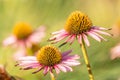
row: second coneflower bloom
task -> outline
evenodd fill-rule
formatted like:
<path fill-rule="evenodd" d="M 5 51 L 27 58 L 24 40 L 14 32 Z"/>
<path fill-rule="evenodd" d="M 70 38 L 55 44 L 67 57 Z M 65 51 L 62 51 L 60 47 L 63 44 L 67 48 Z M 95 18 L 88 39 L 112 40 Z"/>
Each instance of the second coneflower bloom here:
<path fill-rule="evenodd" d="M 78 55 L 68 55 L 72 52 L 71 50 L 61 53 L 61 51 L 57 48 L 53 46 L 49 45 L 42 47 L 38 52 L 36 56 L 28 56 L 19 58 L 18 61 L 17 66 L 19 66 L 22 68 L 20 69 L 27 70 L 35 68 L 38 69 L 34 72 L 32 73 L 40 72 L 38 71 L 43 70 L 43 74 L 46 75 L 48 72 L 53 73 L 53 70 L 55 70 L 57 74 L 58 73 L 61 71 L 65 72 L 69 71 L 73 71 L 72 70 L 71 66 L 75 66 L 80 64 L 79 61 L 76 60 L 80 58 L 79 57 Z"/>
<path fill-rule="evenodd" d="M 29 24 L 22 22 L 18 23 L 17 23 L 13 29 L 13 34 L 12 32 L 11 36 L 8 37 L 8 38 L 3 41 L 3 45 L 7 46 L 8 45 L 15 45 L 15 47 L 31 47 L 33 43 L 39 43 L 44 36 L 45 34 L 45 27 L 40 27 L 35 30 L 33 30 L 31 26 Z"/>
<path fill-rule="evenodd" d="M 82 43 L 82 39 L 84 40 L 88 47 L 90 45 L 89 41 L 87 37 L 88 36 L 90 36 L 96 40 L 100 42 L 103 40 L 107 41 L 105 40 L 107 39 L 105 39 L 99 34 L 102 34 L 110 36 L 112 35 L 106 32 L 103 31 L 110 30 L 105 28 L 94 26 L 93 26 L 92 22 L 89 17 L 85 14 L 79 11 L 74 11 L 76 12 L 71 13 L 67 20 L 65 26 L 63 27 L 65 28 L 59 31 L 54 32 L 52 33 L 53 37 L 50 38 L 49 41 L 54 41 L 51 43 L 56 43 L 66 38 L 67 38 L 66 40 L 62 45 L 66 44 L 68 41 L 71 45 L 73 43 L 76 38 L 81 45 Z"/>

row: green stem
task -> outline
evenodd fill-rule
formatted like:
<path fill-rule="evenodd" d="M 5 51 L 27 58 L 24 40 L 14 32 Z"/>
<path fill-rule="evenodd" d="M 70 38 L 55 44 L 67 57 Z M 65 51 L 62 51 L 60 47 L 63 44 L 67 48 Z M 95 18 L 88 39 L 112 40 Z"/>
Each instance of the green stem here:
<path fill-rule="evenodd" d="M 84 40 L 82 40 L 82 45 L 81 45 L 84 58 L 87 68 L 89 75 L 90 80 L 94 80 L 94 75 L 93 77 L 92 71 L 88 57 L 87 52 L 85 45 Z"/>
<path fill-rule="evenodd" d="M 53 73 L 51 72 L 50 71 L 51 79 L 51 80 L 55 80 L 55 77 Z"/>

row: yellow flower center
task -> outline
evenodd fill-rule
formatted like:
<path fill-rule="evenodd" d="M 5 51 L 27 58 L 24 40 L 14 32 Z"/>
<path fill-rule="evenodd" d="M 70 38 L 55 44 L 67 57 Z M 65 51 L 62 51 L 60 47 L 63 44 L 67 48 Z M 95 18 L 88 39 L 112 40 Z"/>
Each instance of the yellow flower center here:
<path fill-rule="evenodd" d="M 22 22 L 17 24 L 16 24 L 13 30 L 13 34 L 19 39 L 25 39 L 26 38 L 33 32 L 31 26 L 28 24 Z"/>
<path fill-rule="evenodd" d="M 77 34 L 77 35 L 87 31 L 90 30 L 90 29 L 92 25 L 92 23 L 88 16 L 83 13 L 79 11 L 74 11 L 76 12 L 71 13 L 67 20 L 65 27 L 64 27 L 66 31 L 70 33 L 71 34 Z"/>
<path fill-rule="evenodd" d="M 37 52 L 40 48 L 41 47 L 37 44 L 34 44 L 33 42 L 31 49 L 33 53 Z"/>
<path fill-rule="evenodd" d="M 41 47 L 37 44 L 32 43 L 32 46 L 29 48 L 27 48 L 27 55 L 32 56 L 36 54 L 36 53 Z"/>
<path fill-rule="evenodd" d="M 52 66 L 56 64 L 60 63 L 62 57 L 60 52 L 59 49 L 56 48 L 56 47 L 49 45 L 42 47 L 38 52 L 37 56 L 37 60 L 42 64 L 48 66 Z"/>

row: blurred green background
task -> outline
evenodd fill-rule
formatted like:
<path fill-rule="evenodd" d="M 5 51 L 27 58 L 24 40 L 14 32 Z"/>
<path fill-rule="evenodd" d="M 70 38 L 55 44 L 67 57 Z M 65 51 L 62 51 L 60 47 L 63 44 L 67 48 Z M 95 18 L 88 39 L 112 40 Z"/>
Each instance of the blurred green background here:
<path fill-rule="evenodd" d="M 6 47 L 8 48 L 2 46 L 2 41 L 8 36 L 12 33 L 12 29 L 15 23 L 21 21 L 29 23 L 34 28 L 36 28 L 40 26 L 40 25 L 44 25 L 47 29 L 46 30 L 46 37 L 42 40 L 41 45 L 44 45 L 49 44 L 46 40 L 50 37 L 50 33 L 59 30 L 63 28 L 66 20 L 69 14 L 74 11 L 79 10 L 87 14 L 91 19 L 94 25 L 100 26 L 108 28 L 112 27 L 113 24 L 116 19 L 120 17 L 120 0 L 0 0 L 0 50 L 0 63 L 3 64 L 7 64 L 6 68 L 9 74 L 14 75 L 21 77 L 25 80 L 50 80 L 50 77 L 48 73 L 46 76 L 43 76 L 42 72 L 40 72 L 36 74 L 31 74 L 33 70 L 25 71 L 19 70 L 19 68 L 14 66 L 15 62 L 12 58 L 15 51 L 15 50 L 9 47 Z M 117 38 L 107 37 L 105 36 L 108 40 L 109 41 L 100 43 L 90 38 L 89 37 L 91 45 L 91 46 L 87 48 L 89 57 L 91 64 L 94 76 L 95 76 L 95 80 L 118 80 L 119 77 L 120 79 L 120 59 L 112 60 L 110 60 L 110 53 L 109 51 L 116 43 L 120 42 L 120 38 L 115 39 Z M 73 72 L 69 72 L 65 73 L 61 72 L 59 75 L 55 75 L 57 76 L 57 80 L 89 80 L 87 69 L 84 60 L 81 50 L 79 46 L 76 41 L 72 46 L 66 45 L 61 48 L 62 51 L 65 51 L 69 49 L 73 49 L 73 53 L 71 54 L 77 54 L 81 56 L 80 63 L 81 61 L 81 65 L 76 67 L 73 67 Z M 54 44 L 57 46 L 61 43 L 57 43 L 59 44 Z"/>

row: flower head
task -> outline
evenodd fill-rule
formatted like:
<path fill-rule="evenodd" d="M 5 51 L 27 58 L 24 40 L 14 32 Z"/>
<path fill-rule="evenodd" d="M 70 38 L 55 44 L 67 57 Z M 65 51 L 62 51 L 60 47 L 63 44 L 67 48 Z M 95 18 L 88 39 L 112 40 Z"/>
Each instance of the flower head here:
<path fill-rule="evenodd" d="M 39 72 L 39 71 L 43 69 L 44 70 L 43 72 L 45 76 L 49 71 L 53 73 L 53 70 L 55 70 L 57 74 L 58 72 L 59 74 L 60 70 L 64 72 L 71 71 L 72 71 L 72 68 L 69 66 L 75 66 L 80 64 L 79 61 L 76 60 L 80 58 L 79 57 L 78 55 L 68 55 L 72 52 L 71 50 L 64 52 L 63 51 L 62 55 L 58 48 L 55 47 L 50 45 L 48 45 L 43 47 L 38 51 L 38 52 L 35 58 L 35 56 L 28 56 L 19 58 L 17 65 L 17 66 L 21 66 L 22 68 L 20 69 L 26 70 L 34 68 L 36 68 L 38 69 L 34 72 L 33 73 Z"/>
<path fill-rule="evenodd" d="M 12 45 L 16 47 L 20 46 L 21 47 L 31 47 L 33 43 L 39 43 L 44 36 L 45 34 L 45 27 L 40 27 L 36 30 L 33 30 L 29 24 L 23 22 L 19 22 L 21 23 L 18 23 L 14 26 L 12 35 L 8 37 L 8 38 L 3 41 L 3 45 L 8 46 L 8 45 Z"/>
<path fill-rule="evenodd" d="M 25 23 L 18 23 L 18 25 L 17 23 L 13 29 L 13 34 L 19 39 L 25 39 L 33 32 L 32 28 L 29 24 Z"/>
<path fill-rule="evenodd" d="M 89 31 L 92 26 L 92 23 L 88 16 L 81 12 L 77 11 L 76 11 L 72 13 L 71 14 L 68 18 L 66 22 L 66 24 L 64 28 L 68 33 L 73 34 L 79 35 L 80 34 L 84 32 Z"/>
<path fill-rule="evenodd" d="M 66 22 L 64 29 L 63 29 L 59 31 L 54 32 L 51 34 L 54 36 L 50 38 L 49 41 L 54 41 L 51 43 L 56 43 L 68 37 L 68 39 L 66 39 L 66 41 L 61 45 L 68 43 L 66 42 L 70 42 L 71 45 L 77 37 L 79 43 L 81 44 L 82 42 L 82 38 L 88 46 L 90 45 L 89 41 L 87 37 L 88 35 L 95 39 L 96 40 L 100 42 L 103 40 L 107 41 L 105 40 L 107 39 L 105 39 L 99 34 L 102 34 L 110 36 L 112 35 L 106 32 L 103 31 L 110 30 L 105 28 L 93 26 L 92 22 L 89 17 L 85 14 L 79 11 L 74 11 L 76 12 L 71 13 Z"/>
<path fill-rule="evenodd" d="M 110 53 L 111 55 L 110 56 L 112 60 L 117 59 L 115 58 L 120 58 L 120 43 L 115 46 L 116 47 L 111 48 Z"/>

